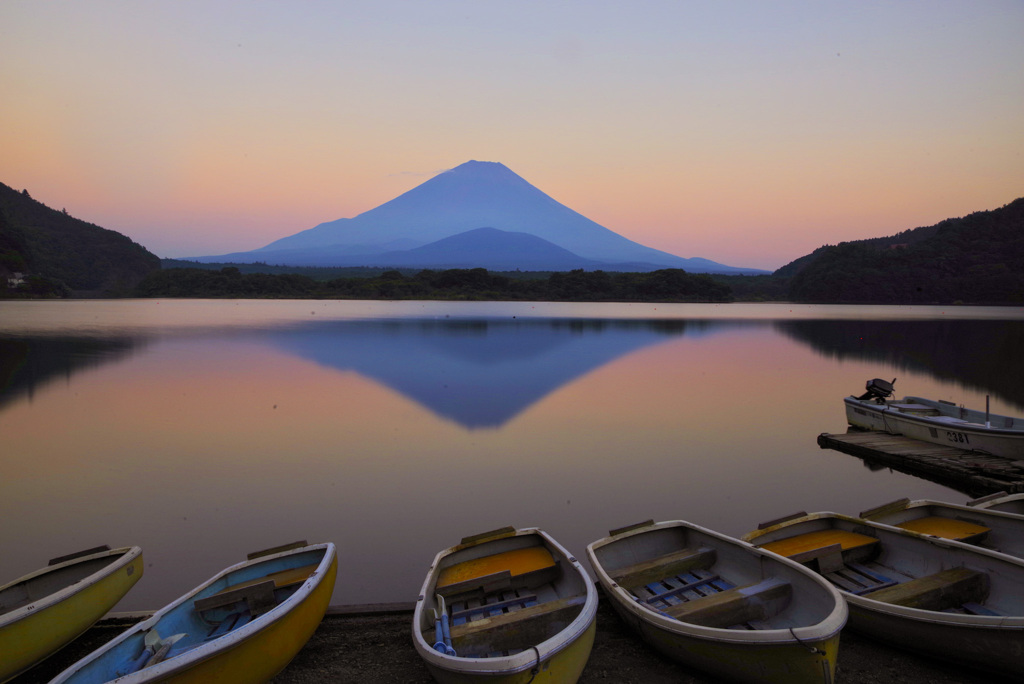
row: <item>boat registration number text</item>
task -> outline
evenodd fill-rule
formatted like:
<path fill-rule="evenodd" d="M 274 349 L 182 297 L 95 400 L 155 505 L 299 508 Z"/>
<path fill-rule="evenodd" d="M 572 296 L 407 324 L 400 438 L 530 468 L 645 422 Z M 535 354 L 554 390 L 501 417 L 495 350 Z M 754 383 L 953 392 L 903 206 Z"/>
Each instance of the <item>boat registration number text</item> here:
<path fill-rule="evenodd" d="M 947 440 L 953 443 L 970 444 L 968 435 L 960 432 L 952 431 L 946 431 L 946 436 Z"/>

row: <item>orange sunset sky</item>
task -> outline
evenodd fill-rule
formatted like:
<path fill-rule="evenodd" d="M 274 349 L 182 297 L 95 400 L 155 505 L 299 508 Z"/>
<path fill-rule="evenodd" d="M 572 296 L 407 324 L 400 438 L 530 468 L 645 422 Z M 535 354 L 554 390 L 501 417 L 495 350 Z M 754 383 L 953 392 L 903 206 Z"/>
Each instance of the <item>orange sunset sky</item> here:
<path fill-rule="evenodd" d="M 467 160 L 500 161 L 553 198 L 627 238 L 677 255 L 772 270 L 827 243 L 885 235 L 1006 204 L 1024 193 L 1024 1 L 861 2 L 512 1 L 359 2 L 37 1 L 5 0 L 0 7 L 0 181 L 75 216 L 125 234 L 162 257 L 200 256 L 253 249 L 323 222 L 362 213 Z"/>

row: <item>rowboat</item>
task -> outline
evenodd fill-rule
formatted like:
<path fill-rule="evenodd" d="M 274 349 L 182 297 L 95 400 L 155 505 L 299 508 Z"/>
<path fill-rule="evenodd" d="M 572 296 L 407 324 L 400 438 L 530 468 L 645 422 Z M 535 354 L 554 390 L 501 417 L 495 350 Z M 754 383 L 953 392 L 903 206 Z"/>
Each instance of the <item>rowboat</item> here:
<path fill-rule="evenodd" d="M 545 682 L 570 684 L 577 681 L 589 657 L 595 634 L 598 599 L 596 589 L 577 560 L 545 532 L 534 528 L 518 529 L 508 527 L 462 539 L 461 543 L 437 554 L 425 579 L 414 610 L 412 633 L 414 645 L 434 679 L 441 684 L 482 681 L 506 684 L 525 684 L 539 677 Z"/>
<path fill-rule="evenodd" d="M 934 658 L 953 661 L 987 671 L 1018 674 L 1024 670 L 1024 561 L 956 541 L 926 536 L 886 525 L 829 512 L 823 512 L 765 523 L 743 537 L 760 547 L 810 566 L 841 590 L 850 608 L 850 626 L 867 636 Z"/>
<path fill-rule="evenodd" d="M 102 546 L 51 560 L 47 566 L 0 587 L 0 682 L 7 681 L 51 655 L 83 633 L 103 616 L 121 599 L 143 574 L 142 548 L 136 546 L 113 549 Z"/>
<path fill-rule="evenodd" d="M 834 682 L 840 632 L 849 612 L 839 592 L 820 577 L 799 564 L 758 549 L 746 543 L 684 521 L 647 522 L 610 532 L 609 536 L 588 545 L 587 555 L 598 580 L 618 615 L 646 641 L 668 657 L 730 681 L 798 684 Z"/>
<path fill-rule="evenodd" d="M 333 590 L 337 569 L 336 550 L 332 543 L 310 545 L 300 542 L 250 554 L 248 560 L 229 567 L 63 671 L 50 683 L 98 684 L 116 679 L 119 684 L 160 681 L 238 683 L 266 682 L 283 669 L 306 643 L 323 618 Z"/>
<path fill-rule="evenodd" d="M 947 445 L 1014 459 L 1024 459 L 1024 419 L 992 414 L 987 411 L 971 410 L 943 400 L 933 400 L 912 396 L 897 400 L 892 398 L 893 386 L 891 382 L 875 379 L 868 382 L 864 395 L 844 398 L 848 424 L 859 428 L 903 435 L 909 438 L 932 443 Z"/>
<path fill-rule="evenodd" d="M 921 534 L 930 535 L 963 542 L 1024 559 L 1024 517 L 1010 513 L 930 500 L 911 500 L 904 498 L 860 513 L 859 517 Z"/>
<path fill-rule="evenodd" d="M 1007 494 L 1006 492 L 1000 492 L 969 501 L 968 500 L 967 505 L 975 508 L 999 511 L 1016 515 L 1024 515 L 1024 493 Z"/>

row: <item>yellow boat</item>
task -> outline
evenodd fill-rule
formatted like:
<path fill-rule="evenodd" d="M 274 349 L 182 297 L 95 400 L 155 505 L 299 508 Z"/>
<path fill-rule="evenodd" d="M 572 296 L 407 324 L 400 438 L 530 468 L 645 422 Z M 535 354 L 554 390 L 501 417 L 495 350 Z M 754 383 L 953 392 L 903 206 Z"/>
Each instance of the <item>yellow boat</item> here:
<path fill-rule="evenodd" d="M 571 684 L 577 681 L 590 655 L 596 628 L 597 592 L 579 562 L 545 532 L 533 528 L 517 530 L 509 527 L 463 539 L 460 544 L 436 554 L 415 606 L 412 631 L 414 644 L 435 680 L 442 684 L 481 682 L 497 684 L 525 684 L 529 682 Z"/>
<path fill-rule="evenodd" d="M 685 521 L 647 522 L 617 530 L 586 547 L 590 563 L 613 608 L 640 637 L 668 657 L 728 681 L 767 684 L 833 684 L 841 633 L 849 612 L 839 592 L 806 568 L 730 537 Z"/>
<path fill-rule="evenodd" d="M 250 554 L 248 560 L 226 569 L 62 672 L 50 683 L 101 684 L 115 679 L 121 684 L 148 682 L 214 682 L 226 684 L 267 682 L 284 669 L 314 633 L 326 612 L 334 587 L 337 570 L 336 550 L 332 543 L 310 545 L 300 542 Z"/>
<path fill-rule="evenodd" d="M 875 522 L 890 525 L 921 534 L 959 541 L 1020 558 L 1024 558 L 1024 517 L 1007 512 L 931 500 L 912 500 L 904 498 L 861 512 L 858 517 Z"/>
<path fill-rule="evenodd" d="M 103 546 L 51 560 L 48 566 L 0 587 L 0 682 L 5 682 L 51 655 L 83 633 L 109 611 L 143 575 L 142 549 L 137 546 L 113 549 Z"/>

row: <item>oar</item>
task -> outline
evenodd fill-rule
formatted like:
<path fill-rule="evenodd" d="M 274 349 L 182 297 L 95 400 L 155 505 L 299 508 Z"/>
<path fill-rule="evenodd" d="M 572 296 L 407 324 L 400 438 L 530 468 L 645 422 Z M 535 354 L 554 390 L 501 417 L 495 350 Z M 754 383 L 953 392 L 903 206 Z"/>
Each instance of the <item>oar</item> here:
<path fill-rule="evenodd" d="M 441 613 L 440 626 L 442 635 L 444 650 L 443 652 L 450 656 L 455 656 L 456 652 L 452 646 L 450 632 L 449 620 L 444 599 L 441 595 L 437 595 L 437 598 Z"/>
<path fill-rule="evenodd" d="M 158 649 L 150 659 L 145 663 L 145 667 L 149 667 L 163 661 L 171 648 L 176 642 L 185 637 L 188 633 L 180 633 L 171 636 L 166 639 L 162 640 Z"/>
<path fill-rule="evenodd" d="M 432 647 L 435 650 L 441 653 L 446 653 L 446 645 L 443 639 L 444 637 L 440 618 L 437 610 L 434 608 L 435 626 L 435 642 Z"/>
<path fill-rule="evenodd" d="M 176 634 L 162 640 L 156 629 L 152 628 L 146 632 L 144 639 L 144 647 L 142 653 L 131 663 L 126 674 L 132 673 L 156 663 L 164 659 L 173 644 L 188 634 L 184 633 Z"/>
<path fill-rule="evenodd" d="M 129 673 L 142 669 L 154 654 L 158 646 L 162 641 L 156 629 L 154 628 L 147 631 L 144 637 L 144 647 L 141 653 L 131 665 L 128 670 Z"/>

